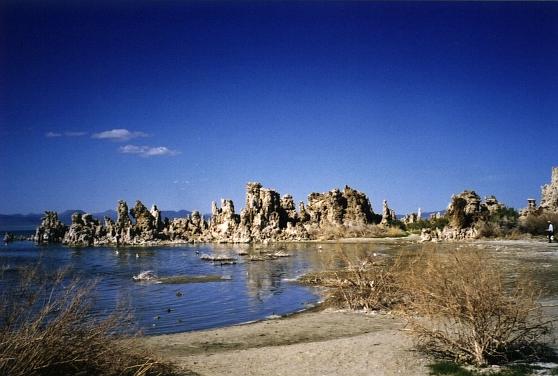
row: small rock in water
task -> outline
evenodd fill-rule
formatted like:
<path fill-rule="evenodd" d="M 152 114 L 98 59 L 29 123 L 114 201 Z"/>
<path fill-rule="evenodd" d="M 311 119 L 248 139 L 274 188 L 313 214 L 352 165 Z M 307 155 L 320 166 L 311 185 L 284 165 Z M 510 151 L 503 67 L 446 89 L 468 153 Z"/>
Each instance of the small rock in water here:
<path fill-rule="evenodd" d="M 158 280 L 158 276 L 152 271 L 151 272 L 150 270 L 141 272 L 136 276 L 134 276 L 132 277 L 134 281 L 156 281 Z"/>
<path fill-rule="evenodd" d="M 278 251 L 274 253 L 273 252 L 272 256 L 277 257 L 290 257 L 291 255 L 283 251 Z"/>

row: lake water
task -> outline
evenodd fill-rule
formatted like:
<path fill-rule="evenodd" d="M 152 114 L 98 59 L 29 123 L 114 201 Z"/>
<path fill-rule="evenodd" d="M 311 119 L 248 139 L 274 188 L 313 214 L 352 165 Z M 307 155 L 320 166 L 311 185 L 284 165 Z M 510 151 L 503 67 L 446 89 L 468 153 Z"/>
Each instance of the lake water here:
<path fill-rule="evenodd" d="M 72 276 L 79 276 L 83 281 L 96 280 L 94 313 L 102 315 L 113 310 L 119 303 L 127 303 L 131 307 L 138 327 L 146 334 L 156 334 L 180 332 L 218 327 L 262 319 L 274 315 L 283 315 L 307 308 L 320 301 L 320 290 L 295 283 L 295 278 L 312 271 L 342 267 L 341 254 L 356 257 L 375 253 L 377 257 L 389 257 L 402 250 L 406 252 L 420 252 L 424 246 L 403 240 L 387 240 L 365 244 L 325 243 L 306 243 L 269 246 L 219 245 L 190 245 L 166 247 L 140 248 L 99 248 L 74 249 L 58 245 L 36 246 L 30 242 L 16 242 L 0 247 L 0 266 L 6 281 L 17 278 L 17 270 L 25 266 L 40 264 L 48 273 L 66 267 Z M 498 255 L 509 266 L 511 275 L 524 266 L 532 270 L 535 278 L 544 282 L 548 288 L 545 305 L 556 305 L 558 293 L 558 244 L 519 242 L 488 242 L 471 245 Z M 132 276 L 150 269 L 160 277 L 179 276 L 221 276 L 224 280 L 199 283 L 159 284 L 133 281 Z M 262 251 L 284 251 L 292 256 L 263 261 L 250 261 L 249 255 L 259 255 Z M 231 256 L 238 260 L 233 266 L 200 260 L 202 254 Z M 454 244 L 427 245 L 443 249 L 467 246 Z M 248 252 L 248 256 L 238 256 L 239 251 Z"/>

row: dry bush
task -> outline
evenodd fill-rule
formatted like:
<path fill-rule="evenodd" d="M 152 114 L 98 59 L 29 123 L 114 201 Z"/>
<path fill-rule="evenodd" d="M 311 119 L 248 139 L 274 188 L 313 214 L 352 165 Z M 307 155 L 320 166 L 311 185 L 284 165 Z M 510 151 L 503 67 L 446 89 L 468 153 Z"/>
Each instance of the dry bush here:
<path fill-rule="evenodd" d="M 372 224 L 365 225 L 354 225 L 350 226 L 340 225 L 324 225 L 320 227 L 311 228 L 308 232 L 311 237 L 320 240 L 331 240 L 347 238 L 373 238 L 396 237 L 400 237 L 407 236 L 407 233 L 399 227 L 387 226 Z"/>
<path fill-rule="evenodd" d="M 550 322 L 544 320 L 538 299 L 542 290 L 529 280 L 513 281 L 506 280 L 501 266 L 480 251 L 471 249 L 445 253 L 427 251 L 409 259 L 407 268 L 401 269 L 400 282 L 407 297 L 407 313 L 412 333 L 416 335 L 422 348 L 428 351 L 456 361 L 481 365 L 506 362 L 515 357 L 523 358 L 536 355 L 544 335 L 549 334 Z"/>
<path fill-rule="evenodd" d="M 95 319 L 88 314 L 92 303 L 91 296 L 92 285 L 84 286 L 77 280 L 68 280 L 63 273 L 48 277 L 35 268 L 21 272 L 17 284 L 9 283 L 4 277 L 0 279 L 0 375 L 27 375 L 171 375 L 178 374 L 173 365 L 160 361 L 140 348 L 132 341 L 120 341 L 123 337 L 115 334 L 121 330 L 125 320 L 114 316 L 104 319 Z"/>
<path fill-rule="evenodd" d="M 528 233 L 532 235 L 547 235 L 546 231 L 548 227 L 548 221 L 551 221 L 555 227 L 558 223 L 558 214 L 550 213 L 543 213 L 545 214 L 535 215 L 532 214 L 520 219 L 519 224 L 519 229 L 523 232 Z"/>
<path fill-rule="evenodd" d="M 341 257 L 346 266 L 341 270 L 312 273 L 306 275 L 299 279 L 301 283 L 324 286 L 332 289 L 326 303 L 334 306 L 353 309 L 381 310 L 392 307 L 402 300 L 401 291 L 397 285 L 397 279 L 394 271 L 395 267 L 387 265 L 383 262 L 374 260 L 378 258 L 373 256 L 362 257 L 353 261 L 344 252 Z"/>

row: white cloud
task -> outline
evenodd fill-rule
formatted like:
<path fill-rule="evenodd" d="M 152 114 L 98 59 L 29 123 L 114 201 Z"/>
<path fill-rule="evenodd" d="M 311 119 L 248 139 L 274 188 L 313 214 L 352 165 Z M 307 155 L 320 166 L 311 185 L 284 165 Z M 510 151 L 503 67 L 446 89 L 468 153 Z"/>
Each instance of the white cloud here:
<path fill-rule="evenodd" d="M 50 138 L 61 137 L 62 135 L 61 133 L 53 132 L 47 132 L 45 135 L 45 137 Z"/>
<path fill-rule="evenodd" d="M 143 157 L 164 156 L 173 156 L 181 153 L 179 151 L 170 149 L 164 146 L 153 147 L 149 146 L 126 145 L 119 148 L 119 151 L 124 154 L 133 154 L 138 155 Z"/>
<path fill-rule="evenodd" d="M 105 131 L 98 133 L 93 134 L 91 138 L 100 139 L 104 139 L 116 141 L 127 141 L 134 138 L 143 137 L 149 136 L 145 132 L 135 131 L 133 132 L 126 129 L 113 129 L 111 130 Z"/>

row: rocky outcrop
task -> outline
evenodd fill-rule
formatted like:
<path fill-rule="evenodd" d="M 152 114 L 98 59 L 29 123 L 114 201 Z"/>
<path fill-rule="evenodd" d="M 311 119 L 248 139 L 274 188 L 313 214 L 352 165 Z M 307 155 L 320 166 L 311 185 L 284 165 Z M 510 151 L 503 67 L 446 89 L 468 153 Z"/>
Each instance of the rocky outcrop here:
<path fill-rule="evenodd" d="M 308 215 L 307 221 L 320 226 L 334 225 L 355 226 L 363 225 L 373 223 L 374 215 L 370 202 L 365 194 L 346 186 L 343 190 L 335 189 L 325 193 L 311 193 L 308 197 L 308 205 L 304 208 L 304 215 Z"/>
<path fill-rule="evenodd" d="M 542 186 L 541 189 L 541 197 L 540 208 L 542 212 L 558 213 L 558 167 L 554 167 L 552 170 L 551 182 Z"/>
<path fill-rule="evenodd" d="M 193 211 L 190 217 L 182 218 L 176 218 L 171 221 L 165 221 L 165 226 L 162 233 L 164 238 L 172 241 L 195 242 L 209 241 L 209 237 L 206 236 L 206 232 L 208 228 L 207 224 L 198 211 Z"/>
<path fill-rule="evenodd" d="M 35 242 L 39 244 L 57 243 L 61 243 L 67 230 L 67 228 L 58 218 L 58 214 L 53 211 L 45 211 L 45 215 L 42 219 L 41 223 L 36 230 L 34 238 Z"/>
<path fill-rule="evenodd" d="M 37 232 L 43 235 L 39 238 L 74 246 L 107 245 L 131 245 L 154 244 L 164 241 L 173 242 L 254 242 L 307 240 L 336 227 L 362 226 L 379 222 L 379 216 L 373 213 L 370 202 L 365 194 L 346 186 L 342 191 L 336 189 L 323 193 L 313 193 L 309 195 L 307 205 L 301 202 L 297 213 L 293 197 L 289 195 L 281 196 L 274 190 L 263 187 L 259 182 L 247 183 L 245 206 L 238 215 L 231 200 L 221 200 L 219 207 L 214 201 L 211 206 L 211 218 L 207 222 L 197 210 L 185 218 L 176 218 L 171 221 L 161 218 L 161 213 L 155 204 L 149 211 L 139 200 L 130 211 L 125 201 L 118 201 L 116 222 L 105 216 L 103 224 L 94 219 L 88 214 L 75 213 L 72 218 L 72 223 L 68 230 L 57 220 L 56 213 L 49 215 Z M 56 231 L 62 231 L 58 238 L 53 235 Z"/>
<path fill-rule="evenodd" d="M 505 207 L 493 196 L 488 196 L 483 201 L 475 191 L 466 190 L 461 193 L 452 197 L 446 213 L 446 217 L 449 223 L 443 230 L 435 229 L 428 229 L 422 230 L 421 237 L 422 241 L 439 240 L 459 240 L 474 239 L 479 237 L 479 229 L 482 224 L 488 222 L 494 214 Z"/>
<path fill-rule="evenodd" d="M 553 167 L 551 177 L 551 182 L 542 186 L 541 189 L 541 199 L 539 207 L 536 204 L 536 200 L 532 198 L 528 199 L 527 207 L 520 211 L 520 220 L 525 220 L 529 216 L 539 216 L 545 214 L 558 214 L 558 167 Z"/>
<path fill-rule="evenodd" d="M 417 213 L 410 213 L 408 214 L 403 217 L 402 222 L 405 224 L 412 224 L 421 221 L 421 209 L 419 208 Z"/>
<path fill-rule="evenodd" d="M 74 213 L 71 218 L 72 222 L 62 241 L 65 244 L 75 246 L 90 246 L 94 244 L 94 240 L 104 235 L 102 232 L 103 231 L 102 226 L 99 226 L 99 222 L 92 217 L 91 214 Z"/>
<path fill-rule="evenodd" d="M 130 215 L 135 219 L 135 223 L 132 228 L 132 232 L 133 238 L 139 241 L 146 241 L 153 240 L 158 238 L 158 232 L 155 225 L 156 220 L 151 213 L 143 204 L 141 201 L 137 200 L 135 206 L 130 211 Z"/>
<path fill-rule="evenodd" d="M 280 196 L 276 191 L 262 187 L 260 183 L 255 182 L 247 183 L 246 190 L 246 198 L 245 207 L 240 214 L 240 224 L 237 235 L 233 236 L 233 240 L 248 242 L 253 241 L 260 242 L 266 239 L 276 239 L 280 232 L 281 204 Z"/>
<path fill-rule="evenodd" d="M 240 222 L 240 215 L 235 214 L 234 201 L 222 199 L 220 209 L 214 201 L 212 203 L 212 214 L 209 227 L 212 238 L 219 240 L 224 239 L 234 239 L 237 235 Z"/>
<path fill-rule="evenodd" d="M 386 225 L 396 220 L 396 214 L 394 210 L 390 209 L 388 205 L 387 200 L 383 200 L 383 206 L 381 224 Z"/>

